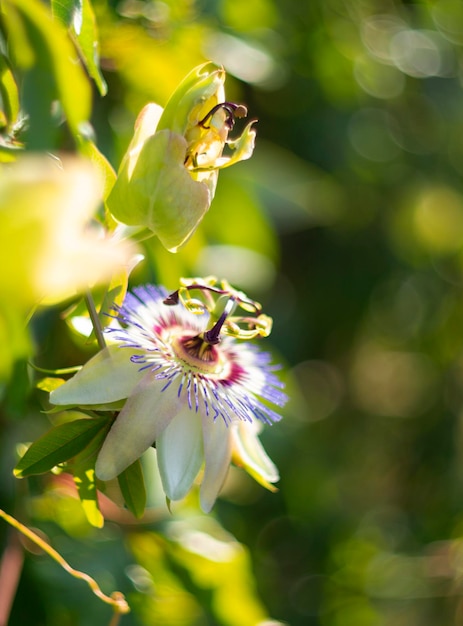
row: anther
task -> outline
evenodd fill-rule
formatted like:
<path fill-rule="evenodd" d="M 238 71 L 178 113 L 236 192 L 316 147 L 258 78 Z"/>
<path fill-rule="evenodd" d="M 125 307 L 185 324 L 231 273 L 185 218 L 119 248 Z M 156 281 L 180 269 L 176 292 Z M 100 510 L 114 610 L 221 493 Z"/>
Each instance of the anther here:
<path fill-rule="evenodd" d="M 227 102 L 216 104 L 198 124 L 202 127 L 208 130 L 209 126 L 206 126 L 206 121 L 213 117 L 215 112 L 223 108 L 228 114 L 226 118 L 225 123 L 229 130 L 233 129 L 235 122 L 235 118 L 243 118 L 247 116 L 247 109 L 244 105 Z"/>
<path fill-rule="evenodd" d="M 176 305 L 179 303 L 179 292 L 178 290 L 170 294 L 163 300 L 163 304 L 171 306 Z"/>

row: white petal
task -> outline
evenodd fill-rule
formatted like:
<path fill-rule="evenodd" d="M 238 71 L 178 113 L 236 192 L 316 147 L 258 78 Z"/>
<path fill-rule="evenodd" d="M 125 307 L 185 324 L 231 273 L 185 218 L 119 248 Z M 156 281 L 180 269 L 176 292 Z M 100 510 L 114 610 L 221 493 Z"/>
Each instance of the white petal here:
<path fill-rule="evenodd" d="M 108 434 L 98 456 L 95 469 L 97 477 L 103 480 L 110 480 L 119 474 L 143 454 L 154 442 L 172 419 L 182 408 L 184 402 L 178 398 L 177 389 L 173 384 L 164 391 L 161 391 L 164 381 L 156 380 L 154 373 L 148 372 L 132 393 Z"/>
<path fill-rule="evenodd" d="M 279 473 L 277 468 L 267 454 L 260 441 L 257 435 L 257 431 L 253 428 L 253 424 L 245 423 L 233 424 L 233 440 L 236 454 L 240 462 L 248 472 L 256 478 L 261 477 L 265 482 L 272 483 L 279 481 Z"/>
<path fill-rule="evenodd" d="M 91 405 L 108 403 L 127 398 L 131 393 L 144 374 L 139 371 L 140 366 L 131 362 L 130 357 L 134 354 L 142 354 L 139 350 L 111 345 L 97 354 L 85 364 L 79 372 L 72 378 L 50 394 L 50 401 L 57 405 Z"/>
<path fill-rule="evenodd" d="M 231 426 L 227 426 L 222 419 L 219 418 L 214 422 L 210 416 L 204 416 L 202 421 L 205 463 L 204 475 L 200 490 L 200 502 L 202 510 L 206 513 L 210 512 L 221 489 L 225 480 L 231 460 Z"/>
<path fill-rule="evenodd" d="M 190 489 L 201 467 L 204 458 L 202 440 L 201 417 L 187 406 L 175 417 L 161 434 L 156 443 L 158 465 L 164 490 L 170 500 L 178 500 L 184 497 Z"/>

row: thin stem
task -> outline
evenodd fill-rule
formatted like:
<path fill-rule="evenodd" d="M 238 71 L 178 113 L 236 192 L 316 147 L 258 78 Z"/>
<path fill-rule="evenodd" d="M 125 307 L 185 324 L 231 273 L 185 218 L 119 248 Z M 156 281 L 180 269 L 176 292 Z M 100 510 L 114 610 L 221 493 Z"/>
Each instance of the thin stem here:
<path fill-rule="evenodd" d="M 103 334 L 102 328 L 91 292 L 88 289 L 85 294 L 85 300 L 92 324 L 99 347 L 103 350 L 106 346 L 106 343 Z"/>
<path fill-rule="evenodd" d="M 72 568 L 62 556 L 53 548 L 40 537 L 13 517 L 0 509 L 0 516 L 8 523 L 20 532 L 39 547 L 61 566 L 66 571 L 74 577 L 85 581 L 97 597 L 104 602 L 111 605 L 117 614 L 123 614 L 128 613 L 130 609 L 123 594 L 117 591 L 109 596 L 103 593 L 94 579 L 84 572 Z M 112 622 L 109 626 L 114 626 Z"/>

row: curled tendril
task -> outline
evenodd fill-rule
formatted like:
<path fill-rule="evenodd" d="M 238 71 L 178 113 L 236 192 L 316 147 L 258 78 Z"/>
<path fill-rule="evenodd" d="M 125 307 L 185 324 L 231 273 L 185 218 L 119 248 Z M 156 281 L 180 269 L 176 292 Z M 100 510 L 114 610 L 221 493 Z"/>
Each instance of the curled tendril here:
<path fill-rule="evenodd" d="M 131 611 L 127 603 L 123 594 L 117 590 L 109 596 L 103 593 L 94 579 L 88 574 L 79 570 L 74 569 L 55 549 L 29 528 L 24 525 L 15 518 L 5 512 L 4 510 L 0 509 L 0 517 L 3 519 L 45 552 L 67 572 L 75 578 L 80 579 L 87 583 L 93 593 L 102 601 L 111 605 L 116 615 L 126 614 Z"/>

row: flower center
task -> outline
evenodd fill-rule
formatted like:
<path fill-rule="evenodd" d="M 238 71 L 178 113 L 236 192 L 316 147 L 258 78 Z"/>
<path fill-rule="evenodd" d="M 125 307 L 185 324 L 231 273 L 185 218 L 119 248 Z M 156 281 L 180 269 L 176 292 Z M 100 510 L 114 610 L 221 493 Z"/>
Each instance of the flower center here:
<path fill-rule="evenodd" d="M 173 349 L 177 357 L 194 369 L 200 373 L 209 374 L 218 374 L 222 369 L 222 363 L 219 353 L 215 347 L 206 341 L 199 335 L 193 336 L 182 336 L 173 339 L 172 344 Z"/>

